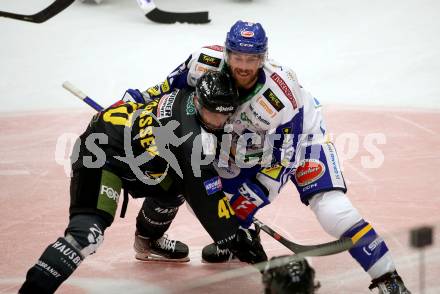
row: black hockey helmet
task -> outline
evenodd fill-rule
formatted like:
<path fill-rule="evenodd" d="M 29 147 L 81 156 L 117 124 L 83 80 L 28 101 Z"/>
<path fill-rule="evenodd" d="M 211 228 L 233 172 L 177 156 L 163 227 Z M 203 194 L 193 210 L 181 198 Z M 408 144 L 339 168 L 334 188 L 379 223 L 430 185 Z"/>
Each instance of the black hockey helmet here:
<path fill-rule="evenodd" d="M 309 265 L 306 259 L 293 259 L 289 256 L 285 255 L 286 256 L 272 257 L 266 266 L 262 276 L 265 292 L 265 294 L 282 294 L 286 293 L 301 294 L 311 294 L 315 293 L 315 289 L 319 288 L 319 282 L 316 286 L 314 281 L 315 273 L 314 269 Z"/>
<path fill-rule="evenodd" d="M 238 106 L 238 92 L 231 77 L 226 72 L 214 71 L 208 71 L 199 79 L 196 85 L 196 94 L 200 106 L 212 112 L 226 114 L 230 114 L 234 113 Z"/>

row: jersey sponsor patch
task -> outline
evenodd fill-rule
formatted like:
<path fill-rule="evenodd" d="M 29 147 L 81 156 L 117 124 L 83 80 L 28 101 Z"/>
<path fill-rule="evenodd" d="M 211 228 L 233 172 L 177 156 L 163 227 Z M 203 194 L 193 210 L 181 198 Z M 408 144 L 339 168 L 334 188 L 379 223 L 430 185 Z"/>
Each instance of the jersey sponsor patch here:
<path fill-rule="evenodd" d="M 337 154 L 333 144 L 330 142 L 323 145 L 325 155 L 326 155 L 327 162 L 330 172 L 331 170 L 330 175 L 334 184 L 343 185 L 343 178 L 339 163 Z"/>
<path fill-rule="evenodd" d="M 263 95 L 274 108 L 278 111 L 282 110 L 285 106 L 273 92 L 269 87 L 263 94 Z"/>
<path fill-rule="evenodd" d="M 149 88 L 146 90 L 149 95 L 152 96 L 159 96 L 161 93 L 160 88 L 160 84 Z"/>
<path fill-rule="evenodd" d="M 172 109 L 175 99 L 177 95 L 178 91 L 173 91 L 170 95 L 166 95 L 164 96 L 160 99 L 157 111 L 157 115 L 159 119 L 163 118 L 167 118 L 172 116 Z"/>
<path fill-rule="evenodd" d="M 291 127 L 284 127 L 286 128 L 282 128 L 282 133 L 285 134 L 291 134 L 292 132 L 292 131 Z"/>
<path fill-rule="evenodd" d="M 114 218 L 116 211 L 120 193 L 122 185 L 121 179 L 116 175 L 106 170 L 102 170 L 101 183 L 97 204 L 97 208 L 108 213 Z"/>
<path fill-rule="evenodd" d="M 300 166 L 296 169 L 295 176 L 296 181 L 299 187 L 303 187 L 312 183 L 316 181 L 324 175 L 325 171 L 325 167 L 324 163 L 319 160 L 315 159 L 305 159 Z"/>
<path fill-rule="evenodd" d="M 249 107 L 252 112 L 253 116 L 257 118 L 256 119 L 266 125 L 270 125 L 270 122 L 258 113 L 252 105 L 251 103 L 249 106 Z"/>
<path fill-rule="evenodd" d="M 222 190 L 222 184 L 221 180 L 219 176 L 212 178 L 204 182 L 205 189 L 208 195 L 211 195 Z"/>
<path fill-rule="evenodd" d="M 282 166 L 276 165 L 276 166 L 265 168 L 260 171 L 263 174 L 275 180 L 277 180 L 279 177 L 283 168 Z"/>
<path fill-rule="evenodd" d="M 294 110 L 295 109 L 297 108 L 297 103 L 295 98 L 288 86 L 282 78 L 277 73 L 273 73 L 271 76 L 271 78 L 280 88 L 286 96 L 291 102 Z"/>
<path fill-rule="evenodd" d="M 170 86 L 169 85 L 168 80 L 165 80 L 161 85 L 162 94 L 163 93 L 165 93 L 169 91 L 170 90 Z"/>
<path fill-rule="evenodd" d="M 207 55 L 203 53 L 201 53 L 198 59 L 198 62 L 214 67 L 219 67 L 222 59 L 214 57 Z"/>
<path fill-rule="evenodd" d="M 257 99 L 257 103 L 264 109 L 264 111 L 272 117 L 274 117 L 276 115 L 276 111 L 269 105 L 267 103 L 260 95 Z"/>
<path fill-rule="evenodd" d="M 202 74 L 206 73 L 206 72 L 210 70 L 205 66 L 204 66 L 197 64 L 195 68 L 195 71 Z"/>

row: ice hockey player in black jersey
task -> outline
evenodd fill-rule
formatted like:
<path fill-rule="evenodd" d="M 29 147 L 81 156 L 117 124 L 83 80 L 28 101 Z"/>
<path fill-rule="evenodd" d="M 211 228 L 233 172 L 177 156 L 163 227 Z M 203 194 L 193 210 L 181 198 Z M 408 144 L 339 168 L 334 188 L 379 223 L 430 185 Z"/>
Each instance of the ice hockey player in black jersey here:
<path fill-rule="evenodd" d="M 168 239 L 164 234 L 184 200 L 188 202 L 198 219 L 217 245 L 230 250 L 241 260 L 250 263 L 255 263 L 268 260 L 257 237 L 251 232 L 240 229 L 236 218 L 222 218 L 218 216 L 218 203 L 225 200 L 219 176 L 210 164 L 213 156 L 210 132 L 222 129 L 225 122 L 236 107 L 236 90 L 228 76 L 222 73 L 210 72 L 200 79 L 195 91 L 178 90 L 146 104 L 128 103 L 111 107 L 95 115 L 75 145 L 72 155 L 72 175 L 70 189 L 69 223 L 64 235 L 48 246 L 36 263 L 28 271 L 24 282 L 18 293 L 53 293 L 73 272 L 87 256 L 94 253 L 103 241 L 105 229 L 111 225 L 114 220 L 121 188 L 135 198 L 144 197 L 145 201 L 137 219 L 137 231 L 135 245 L 138 259 L 155 259 L 188 260 L 188 247 L 181 242 Z"/>

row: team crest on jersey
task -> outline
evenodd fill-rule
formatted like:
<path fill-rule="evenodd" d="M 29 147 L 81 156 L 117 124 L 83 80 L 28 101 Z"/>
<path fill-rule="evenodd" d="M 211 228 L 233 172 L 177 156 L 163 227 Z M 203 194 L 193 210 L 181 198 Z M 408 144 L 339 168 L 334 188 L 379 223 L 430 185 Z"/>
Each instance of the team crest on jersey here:
<path fill-rule="evenodd" d="M 278 111 L 282 110 L 285 106 L 280 100 L 273 92 L 269 87 L 263 94 L 263 95 L 274 108 L 274 109 Z"/>
<path fill-rule="evenodd" d="M 298 186 L 303 187 L 308 185 L 316 181 L 323 176 L 326 170 L 324 163 L 319 160 L 315 159 L 304 159 L 301 164 L 296 170 L 295 174 L 295 178 Z"/>
<path fill-rule="evenodd" d="M 178 91 L 173 91 L 170 95 L 166 95 L 161 98 L 158 105 L 157 112 L 157 116 L 159 119 L 163 118 L 167 118 L 172 116 L 172 109 L 175 99 L 177 95 Z"/>
<path fill-rule="evenodd" d="M 214 57 L 201 53 L 198 59 L 198 62 L 214 67 L 219 67 L 222 59 Z"/>
<path fill-rule="evenodd" d="M 271 76 L 271 78 L 280 88 L 286 96 L 291 102 L 294 110 L 295 109 L 297 108 L 296 98 L 295 100 L 294 96 L 288 86 L 282 78 L 277 73 L 273 73 Z"/>
<path fill-rule="evenodd" d="M 211 195 L 222 190 L 222 184 L 221 180 L 219 176 L 212 178 L 204 182 L 205 189 L 208 195 Z"/>

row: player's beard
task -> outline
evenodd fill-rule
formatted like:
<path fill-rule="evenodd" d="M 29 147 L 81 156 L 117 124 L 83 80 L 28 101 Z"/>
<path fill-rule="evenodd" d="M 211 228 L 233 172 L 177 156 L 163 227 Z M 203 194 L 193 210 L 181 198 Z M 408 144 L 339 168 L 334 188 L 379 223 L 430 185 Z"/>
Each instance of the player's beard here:
<path fill-rule="evenodd" d="M 250 89 L 255 83 L 257 79 L 257 71 L 249 70 L 243 70 L 238 68 L 234 68 L 232 74 L 233 77 L 236 82 L 236 86 L 239 88 Z"/>

